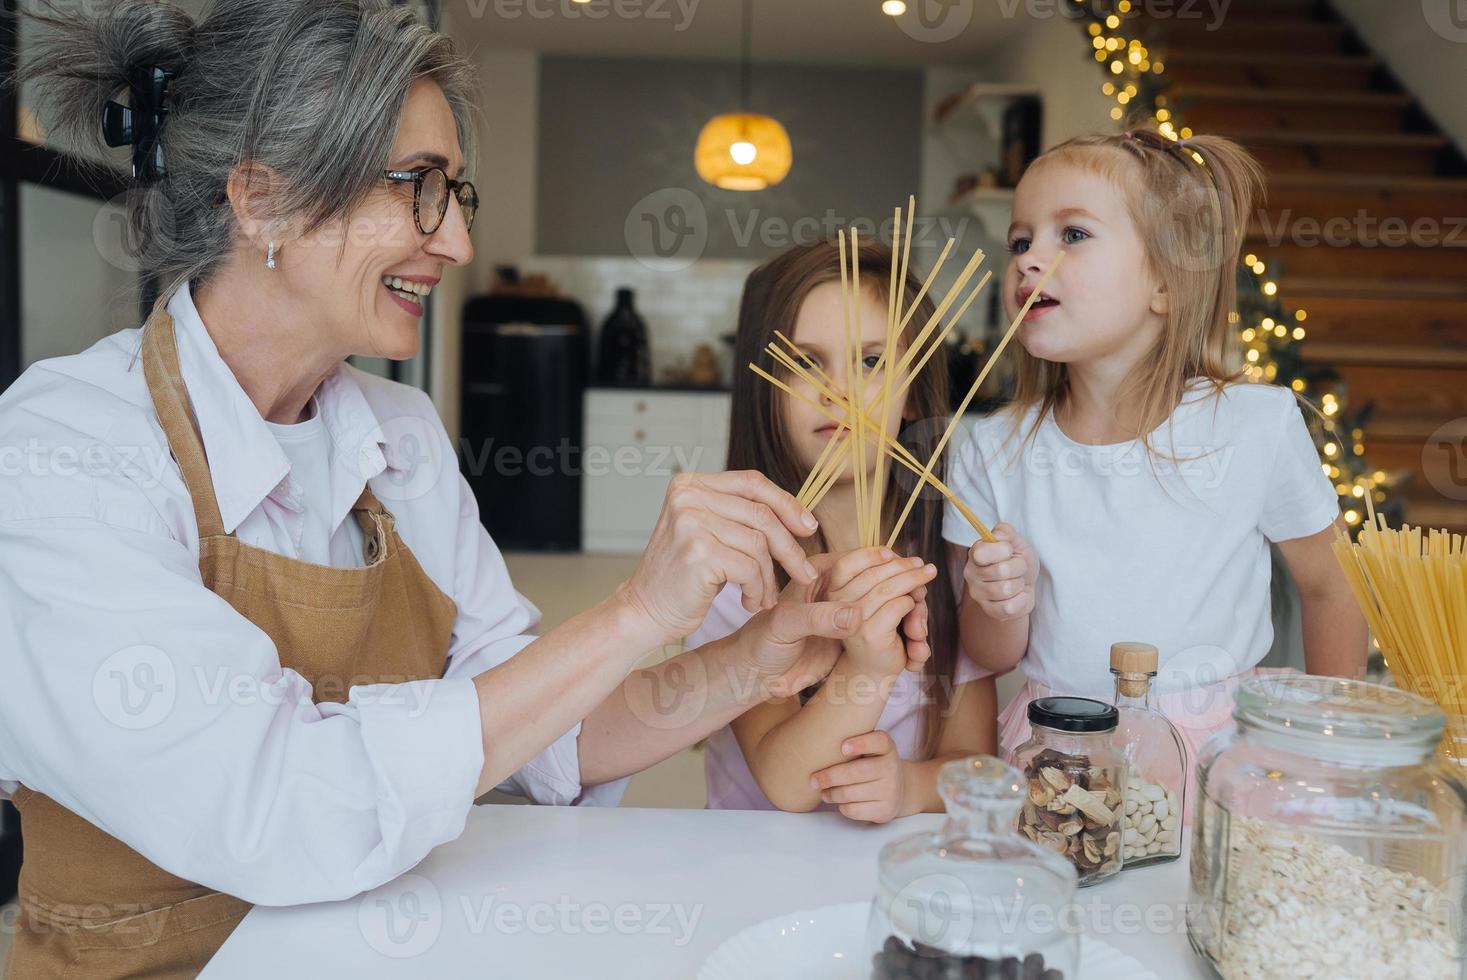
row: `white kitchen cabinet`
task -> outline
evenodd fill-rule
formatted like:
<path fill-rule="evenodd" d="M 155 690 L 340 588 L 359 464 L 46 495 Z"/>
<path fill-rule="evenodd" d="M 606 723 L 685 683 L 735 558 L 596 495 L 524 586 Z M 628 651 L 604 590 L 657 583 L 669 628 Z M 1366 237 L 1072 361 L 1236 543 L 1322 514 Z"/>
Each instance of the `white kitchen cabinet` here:
<path fill-rule="evenodd" d="M 676 473 L 684 471 L 715 472 L 726 466 L 730 397 L 727 392 L 709 392 L 589 389 L 584 398 L 582 541 L 585 552 L 638 553 L 644 548 L 657 519 L 669 483 Z"/>

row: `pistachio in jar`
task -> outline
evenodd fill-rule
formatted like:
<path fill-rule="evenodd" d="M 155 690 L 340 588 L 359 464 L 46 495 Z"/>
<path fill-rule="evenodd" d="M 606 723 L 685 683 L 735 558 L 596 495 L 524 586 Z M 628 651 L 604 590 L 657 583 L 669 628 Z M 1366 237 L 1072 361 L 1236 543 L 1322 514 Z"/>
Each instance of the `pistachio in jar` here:
<path fill-rule="evenodd" d="M 1186 797 L 1187 752 L 1185 740 L 1158 707 L 1153 681 L 1158 669 L 1159 651 L 1154 645 L 1137 642 L 1118 642 L 1111 646 L 1110 669 L 1115 678 L 1115 704 L 1118 714 L 1115 740 L 1126 762 L 1123 815 L 1121 820 L 1123 859 L 1128 869 L 1179 858 Z"/>

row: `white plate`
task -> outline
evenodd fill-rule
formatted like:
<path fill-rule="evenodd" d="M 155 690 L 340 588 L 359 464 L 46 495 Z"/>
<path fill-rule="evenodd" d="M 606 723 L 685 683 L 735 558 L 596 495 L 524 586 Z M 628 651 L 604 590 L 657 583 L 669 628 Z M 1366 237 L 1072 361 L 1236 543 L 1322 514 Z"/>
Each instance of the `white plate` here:
<path fill-rule="evenodd" d="M 747 928 L 725 941 L 703 962 L 696 980 L 748 980 L 751 976 L 767 980 L 867 980 L 871 963 L 865 949 L 869 901 L 820 907 L 777 916 Z M 1079 980 L 1158 980 L 1155 974 L 1130 957 L 1097 939 L 1082 935 Z"/>

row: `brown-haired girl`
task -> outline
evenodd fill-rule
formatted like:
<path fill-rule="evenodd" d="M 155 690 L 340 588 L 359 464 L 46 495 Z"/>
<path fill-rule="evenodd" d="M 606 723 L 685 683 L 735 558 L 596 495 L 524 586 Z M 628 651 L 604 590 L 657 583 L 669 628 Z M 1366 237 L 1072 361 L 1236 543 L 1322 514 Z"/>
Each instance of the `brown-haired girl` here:
<path fill-rule="evenodd" d="M 1151 129 L 1067 141 L 1044 154 L 1028 169 L 1015 194 L 1003 299 L 1016 312 L 1059 251 L 1067 254 L 1021 326 L 1015 398 L 1004 410 L 980 421 L 959 453 L 951 483 L 979 514 L 1003 517 L 999 543 L 980 543 L 950 507 L 943 529 L 955 555 L 966 559 L 960 631 L 964 650 L 979 665 L 999 673 L 1022 663 L 1029 683 L 1000 719 L 1003 743 L 1011 749 L 1027 736 L 1025 704 L 1053 691 L 1109 698 L 1108 647 L 1113 640 L 1142 640 L 1160 647 L 1159 701 L 1195 749 L 1230 717 L 1232 687 L 1267 655 L 1272 639 L 1269 542 L 1277 543 L 1300 592 L 1306 666 L 1311 673 L 1357 676 L 1364 672 L 1367 631 L 1329 547 L 1340 518 L 1335 490 L 1323 473 L 1298 405 L 1288 388 L 1241 382 L 1235 334 L 1236 267 L 1262 174 L 1258 163 L 1235 142 L 1207 135 L 1176 141 Z"/>
<path fill-rule="evenodd" d="M 829 577 L 834 599 L 893 592 L 915 582 L 917 599 L 900 625 L 907 638 L 926 638 L 926 663 L 909 662 L 888 636 L 874 642 L 865 631 L 849 639 L 823 683 L 796 696 L 774 698 L 752 709 L 710 739 L 705 760 L 709 807 L 800 810 L 835 807 L 852 819 L 881 822 L 906 814 L 942 809 L 935 789 L 937 768 L 949 757 L 996 750 L 994 682 L 958 651 L 956 600 L 960 583 L 943 550 L 941 498 L 924 493 L 909 518 L 895 552 L 858 548 L 853 471 L 848 467 L 815 510 L 821 529 L 806 545 L 812 551 L 842 556 Z M 845 392 L 849 390 L 837 247 L 824 242 L 793 248 L 753 272 L 744 286 L 734 361 L 772 366 L 763 349 L 782 331 Z M 734 381 L 729 467 L 761 471 L 779 486 L 796 493 L 837 427 L 826 415 L 744 371 Z M 880 382 L 879 363 L 884 350 L 891 250 L 870 241 L 859 246 L 861 363 L 868 385 Z M 903 423 L 946 419 L 949 411 L 946 366 L 939 357 L 890 405 L 885 427 L 920 459 L 931 453 Z M 705 623 L 688 641 L 693 647 L 736 631 L 748 617 L 736 587 L 728 587 L 715 602 Z M 882 522 L 886 538 L 912 485 L 910 474 L 891 469 Z M 897 357 L 934 312 L 926 297 L 909 320 Z M 822 395 L 787 373 L 781 377 L 808 400 L 832 407 Z M 909 272 L 904 294 L 909 303 L 920 291 L 920 281 Z M 868 466 L 891 465 L 872 451 Z"/>

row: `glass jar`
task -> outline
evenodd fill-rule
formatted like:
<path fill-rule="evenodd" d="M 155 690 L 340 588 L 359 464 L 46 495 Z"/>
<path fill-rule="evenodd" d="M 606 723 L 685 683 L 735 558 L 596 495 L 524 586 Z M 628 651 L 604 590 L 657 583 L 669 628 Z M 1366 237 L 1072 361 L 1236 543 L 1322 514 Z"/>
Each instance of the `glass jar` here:
<path fill-rule="evenodd" d="M 1448 762 L 1462 768 L 1464 777 L 1467 777 L 1467 713 L 1452 713 L 1447 714 L 1446 734 L 1443 739 L 1441 750 Z"/>
<path fill-rule="evenodd" d="M 1157 672 L 1159 654 L 1156 647 L 1145 643 L 1123 642 L 1111 646 L 1111 672 L 1115 677 L 1114 703 L 1119 713 L 1115 741 L 1126 762 L 1123 815 L 1121 820 L 1123 866 L 1128 869 L 1176 860 L 1181 854 L 1182 821 L 1186 802 L 1187 749 L 1182 736 L 1158 708 L 1152 681 Z"/>
<path fill-rule="evenodd" d="M 1094 699 L 1075 697 L 1048 697 L 1032 700 L 1027 709 L 1032 737 L 1013 751 L 1010 761 L 1024 777 L 1028 793 L 1018 816 L 1017 829 L 1030 840 L 1065 856 L 1077 869 L 1079 886 L 1089 885 L 1115 874 L 1122 866 L 1122 833 L 1124 761 L 1113 741 L 1119 717 L 1117 708 Z"/>
<path fill-rule="evenodd" d="M 1064 929 L 1063 908 L 1073 901 L 1077 875 L 1067 860 L 1013 832 L 1014 816 L 1027 794 L 1020 773 L 993 756 L 978 756 L 946 763 L 940 770 L 938 788 L 949 816 L 938 832 L 913 834 L 885 844 L 879 855 L 878 888 L 867 927 L 873 980 L 919 977 L 1011 976 L 1047 980 L 1074 980 L 1078 966 L 1079 932 Z"/>
<path fill-rule="evenodd" d="M 1201 751 L 1198 766 L 1199 802 L 1193 828 L 1188 936 L 1196 952 L 1223 978 L 1319 977 L 1340 978 L 1467 978 L 1463 954 L 1463 906 L 1467 885 L 1467 785 L 1435 756 L 1445 721 L 1439 708 L 1414 694 L 1364 682 L 1298 675 L 1254 677 L 1241 682 L 1235 696 L 1234 729 L 1216 734 Z"/>

